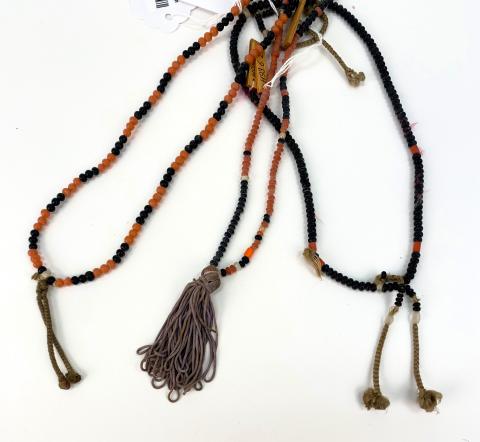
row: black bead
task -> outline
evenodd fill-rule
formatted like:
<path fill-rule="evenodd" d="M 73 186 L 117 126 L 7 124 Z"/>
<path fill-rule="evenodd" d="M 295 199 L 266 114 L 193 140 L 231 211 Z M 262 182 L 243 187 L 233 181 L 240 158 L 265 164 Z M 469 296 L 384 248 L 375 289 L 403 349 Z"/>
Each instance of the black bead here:
<path fill-rule="evenodd" d="M 49 285 L 53 285 L 54 284 L 56 279 L 54 278 L 56 277 L 50 276 L 46 279 L 46 283 Z"/>
<path fill-rule="evenodd" d="M 54 212 L 55 210 L 55 206 L 52 204 L 48 204 L 46 207 L 46 209 L 50 212 Z"/>
<path fill-rule="evenodd" d="M 99 169 L 96 167 L 94 167 L 90 170 L 92 170 L 93 175 L 97 176 L 99 173 Z"/>
<path fill-rule="evenodd" d="M 226 270 L 225 269 L 221 269 L 221 271 L 220 272 L 222 277 L 225 277 L 226 275 Z"/>
<path fill-rule="evenodd" d="M 85 274 L 83 274 L 78 277 L 78 278 L 81 283 L 85 283 L 87 280 L 87 278 Z"/>
<path fill-rule="evenodd" d="M 40 274 L 41 274 L 47 270 L 45 266 L 41 266 L 37 269 L 37 273 Z"/>
<path fill-rule="evenodd" d="M 112 258 L 113 261 L 118 264 L 121 262 L 121 257 L 117 256 L 119 255 L 114 255 Z"/>
<path fill-rule="evenodd" d="M 79 180 L 80 178 L 81 182 L 85 183 L 86 182 L 88 178 L 87 177 L 84 173 L 82 173 L 79 176 Z"/>
<path fill-rule="evenodd" d="M 125 256 L 125 252 L 123 250 L 119 249 L 116 251 L 116 255 L 120 257 L 124 257 Z"/>
<path fill-rule="evenodd" d="M 87 271 L 85 274 L 85 276 L 88 282 L 89 281 L 93 281 L 95 279 L 95 275 L 91 271 Z"/>
<path fill-rule="evenodd" d="M 142 116 L 143 116 L 141 112 L 140 111 L 136 111 L 134 112 L 134 116 L 137 120 L 141 120 Z"/>
<path fill-rule="evenodd" d="M 168 169 L 167 167 L 167 172 L 168 174 L 173 176 L 175 173 L 175 169 L 174 169 L 170 167 Z"/>
<path fill-rule="evenodd" d="M 168 186 L 168 182 L 164 180 L 161 180 L 160 183 L 161 186 L 167 188 Z"/>
<path fill-rule="evenodd" d="M 123 251 L 125 251 L 129 250 L 129 245 L 126 243 L 122 243 L 120 247 Z"/>

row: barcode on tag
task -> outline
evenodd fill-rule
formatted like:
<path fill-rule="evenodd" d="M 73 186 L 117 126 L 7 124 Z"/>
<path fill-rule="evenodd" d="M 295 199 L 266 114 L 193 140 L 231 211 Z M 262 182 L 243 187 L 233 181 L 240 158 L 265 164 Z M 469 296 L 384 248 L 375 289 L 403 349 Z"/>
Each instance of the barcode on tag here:
<path fill-rule="evenodd" d="M 155 0 L 156 8 L 162 8 L 170 6 L 168 0 Z"/>

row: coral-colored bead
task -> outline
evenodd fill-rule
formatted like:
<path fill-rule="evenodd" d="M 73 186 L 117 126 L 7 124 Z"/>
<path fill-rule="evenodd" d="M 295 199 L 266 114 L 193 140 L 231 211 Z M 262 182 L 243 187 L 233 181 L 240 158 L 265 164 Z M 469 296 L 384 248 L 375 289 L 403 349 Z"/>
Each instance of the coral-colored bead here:
<path fill-rule="evenodd" d="M 55 286 L 58 287 L 63 287 L 64 285 L 65 284 L 63 279 L 56 279 L 55 282 Z"/>
<path fill-rule="evenodd" d="M 64 281 L 64 285 L 67 286 L 71 286 L 72 284 L 71 278 L 65 278 Z"/>
<path fill-rule="evenodd" d="M 81 180 L 77 177 L 78 178 L 74 178 L 72 182 L 72 184 L 76 186 L 77 187 L 81 185 L 82 184 Z"/>
<path fill-rule="evenodd" d="M 185 62 L 185 57 L 183 55 L 179 55 L 177 58 L 177 62 L 181 65 L 183 65 Z"/>
<path fill-rule="evenodd" d="M 106 264 L 104 264 L 100 266 L 100 268 L 103 274 L 105 274 L 109 272 L 110 271 L 110 267 Z"/>
<path fill-rule="evenodd" d="M 102 274 L 102 272 L 100 268 L 95 268 L 93 271 L 94 276 L 97 278 L 101 276 Z"/>
<path fill-rule="evenodd" d="M 202 37 L 201 36 L 198 40 L 198 42 L 202 48 L 203 47 L 206 45 L 206 40 Z"/>
<path fill-rule="evenodd" d="M 42 217 L 47 218 L 50 216 L 50 212 L 46 209 L 42 209 L 41 212 L 40 211 Z"/>
<path fill-rule="evenodd" d="M 209 31 L 212 36 L 214 37 L 218 35 L 218 29 L 214 26 L 212 26 Z"/>
<path fill-rule="evenodd" d="M 113 270 L 116 266 L 116 263 L 112 260 L 108 260 L 106 264 L 108 265 L 109 269 Z"/>
<path fill-rule="evenodd" d="M 212 39 L 212 34 L 211 36 L 210 32 L 206 32 L 204 35 L 205 40 L 208 42 L 210 42 Z"/>
<path fill-rule="evenodd" d="M 186 159 L 187 157 L 188 159 L 189 153 L 186 151 L 184 150 L 180 152 L 180 156 Z"/>
<path fill-rule="evenodd" d="M 249 258 L 253 255 L 253 249 L 250 247 L 245 251 L 244 256 L 245 256 Z"/>
<path fill-rule="evenodd" d="M 238 16 L 240 12 L 240 10 L 238 6 L 233 6 L 230 11 L 234 16 Z"/>

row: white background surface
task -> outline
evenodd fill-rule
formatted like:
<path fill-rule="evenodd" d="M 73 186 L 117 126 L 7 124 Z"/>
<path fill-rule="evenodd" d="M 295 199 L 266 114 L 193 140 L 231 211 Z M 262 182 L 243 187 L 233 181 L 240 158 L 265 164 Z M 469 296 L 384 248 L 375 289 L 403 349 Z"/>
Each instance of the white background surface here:
<path fill-rule="evenodd" d="M 2 4 L 0 19 L 1 62 L 0 93 L 2 235 L 0 317 L 0 440 L 7 442 L 164 440 L 169 441 L 480 441 L 478 398 L 480 394 L 478 259 L 479 235 L 478 52 L 478 3 L 465 0 L 453 5 L 445 0 L 342 2 L 354 10 L 381 47 L 424 154 L 426 176 L 424 248 L 414 287 L 423 300 L 421 331 L 423 375 L 426 385 L 445 394 L 438 413 L 427 414 L 416 406 L 407 309 L 399 314 L 386 343 L 381 375 L 384 392 L 392 402 L 387 412 L 367 412 L 359 400 L 368 384 L 374 347 L 390 298 L 353 292 L 328 279 L 318 280 L 300 256 L 305 243 L 304 208 L 292 159 L 287 153 L 280 169 L 276 214 L 262 246 L 248 269 L 226 280 L 214 299 L 220 330 L 218 375 L 201 393 L 190 393 L 174 406 L 166 401 L 165 392 L 151 389 L 147 376 L 139 371 L 135 348 L 152 340 L 185 284 L 200 271 L 212 254 L 230 217 L 236 200 L 242 144 L 255 108 L 242 96 L 235 104 L 213 138 L 203 145 L 179 176 L 166 199 L 148 223 L 131 254 L 116 272 L 93 283 L 50 293 L 58 335 L 85 379 L 69 391 L 58 390 L 47 356 L 44 329 L 36 306 L 31 265 L 26 255 L 27 235 L 42 206 L 78 173 L 96 164 L 110 148 L 131 113 L 144 101 L 174 57 L 200 34 L 186 27 L 169 36 L 150 29 L 131 15 L 127 1 L 75 2 L 18 0 Z M 379 271 L 403 272 L 410 251 L 411 163 L 377 76 L 363 46 L 343 22 L 332 14 L 327 38 L 352 67 L 364 70 L 368 81 L 359 89 L 350 88 L 328 56 L 316 50 L 290 74 L 292 131 L 305 153 L 318 211 L 319 253 L 334 266 L 361 279 L 373 278 Z M 53 270 L 62 275 L 82 272 L 110 257 L 171 160 L 212 113 L 233 78 L 227 57 L 229 31 L 224 34 L 180 73 L 111 172 L 86 187 L 57 214 L 42 237 L 42 253 Z M 254 234 L 263 209 L 267 171 L 276 135 L 266 123 L 257 139 L 247 211 L 228 252 L 229 260 L 238 259 Z M 259 35 L 250 24 L 240 46 L 246 51 L 248 35 Z M 277 92 L 271 101 L 279 108 Z"/>

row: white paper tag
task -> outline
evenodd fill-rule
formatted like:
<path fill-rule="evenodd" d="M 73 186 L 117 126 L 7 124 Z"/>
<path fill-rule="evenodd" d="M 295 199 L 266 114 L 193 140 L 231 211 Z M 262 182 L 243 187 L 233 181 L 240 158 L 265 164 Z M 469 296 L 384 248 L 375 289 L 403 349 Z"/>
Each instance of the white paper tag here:
<path fill-rule="evenodd" d="M 217 13 L 227 13 L 231 7 L 235 5 L 235 0 L 183 0 L 187 3 L 200 8 Z"/>
<path fill-rule="evenodd" d="M 191 11 L 196 7 L 193 5 L 176 0 L 130 0 L 130 5 L 133 13 L 139 18 L 145 21 L 148 26 L 158 29 L 163 32 L 172 32 L 176 30 L 180 24 L 189 19 Z"/>

